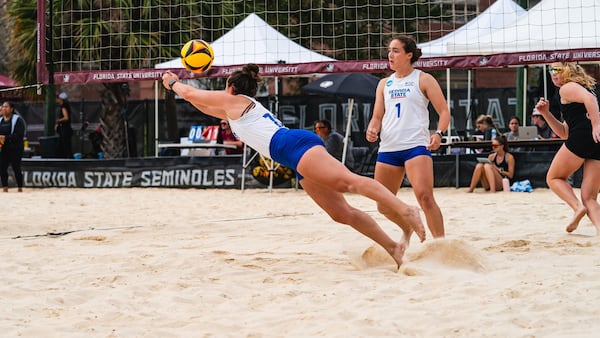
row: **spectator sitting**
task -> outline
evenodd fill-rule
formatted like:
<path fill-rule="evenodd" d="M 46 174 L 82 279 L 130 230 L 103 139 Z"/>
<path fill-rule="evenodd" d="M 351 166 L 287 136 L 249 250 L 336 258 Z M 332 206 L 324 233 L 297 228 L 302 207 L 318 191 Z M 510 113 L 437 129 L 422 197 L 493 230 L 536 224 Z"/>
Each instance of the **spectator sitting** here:
<path fill-rule="evenodd" d="M 482 140 L 486 140 L 488 141 L 493 139 L 497 135 L 501 135 L 501 134 L 493 121 L 493 118 L 489 115 L 479 115 L 476 121 L 476 127 L 478 131 L 475 135 L 483 135 L 483 138 L 477 138 L 478 141 Z M 474 150 L 479 153 L 492 151 L 489 147 L 483 148 Z"/>
<path fill-rule="evenodd" d="M 243 142 L 239 140 L 239 138 L 235 135 L 231 129 L 228 120 L 221 120 L 219 128 L 219 132 L 217 135 L 217 143 L 222 144 L 229 145 L 233 145 L 237 147 L 235 149 L 225 148 L 225 152 L 227 155 L 238 154 L 243 154 Z"/>
<path fill-rule="evenodd" d="M 92 157 L 98 158 L 103 157 L 103 152 L 102 147 L 103 137 L 102 128 L 100 124 L 97 128 L 88 134 L 88 138 L 90 141 L 93 149 L 92 152 Z"/>
<path fill-rule="evenodd" d="M 315 133 L 324 140 L 325 146 L 328 152 L 334 157 L 341 162 L 343 153 L 344 143 L 344 137 L 337 132 L 332 130 L 331 124 L 329 120 L 315 120 L 314 127 Z M 346 159 L 345 164 L 347 167 L 352 169 L 354 165 L 354 158 L 350 146 L 348 146 L 346 153 Z"/>
<path fill-rule="evenodd" d="M 476 121 L 476 125 L 479 132 L 476 134 L 483 135 L 483 140 L 493 140 L 493 130 L 495 130 L 497 135 L 500 135 L 499 131 L 494 122 L 493 123 L 493 118 L 489 115 L 480 115 Z"/>
<path fill-rule="evenodd" d="M 513 155 L 508 150 L 508 143 L 506 139 L 503 135 L 498 135 L 492 142 L 492 146 L 493 152 L 487 156 L 490 163 L 477 163 L 473 173 L 470 185 L 468 191 L 469 193 L 473 192 L 479 182 L 486 191 L 494 192 L 505 189 L 503 187 L 510 187 L 510 180 L 503 184 L 503 180 L 509 180 L 514 177 L 515 169 L 515 160 Z"/>
<path fill-rule="evenodd" d="M 507 141 L 510 141 L 519 140 L 519 127 L 521 123 L 519 118 L 516 116 L 511 116 L 509 119 L 509 131 L 504 134 L 505 138 L 506 136 Z M 516 152 L 522 151 L 524 149 L 518 148 L 513 148 L 513 151 Z"/>
<path fill-rule="evenodd" d="M 538 139 L 544 139 L 559 138 L 553 131 L 547 123 L 545 119 L 542 115 L 538 110 L 534 108 L 532 115 L 532 123 L 537 127 L 538 133 Z"/>
<path fill-rule="evenodd" d="M 509 131 L 504 134 L 508 141 L 513 140 L 519 140 L 519 132 L 520 120 L 519 118 L 515 116 L 511 116 L 509 119 Z"/>

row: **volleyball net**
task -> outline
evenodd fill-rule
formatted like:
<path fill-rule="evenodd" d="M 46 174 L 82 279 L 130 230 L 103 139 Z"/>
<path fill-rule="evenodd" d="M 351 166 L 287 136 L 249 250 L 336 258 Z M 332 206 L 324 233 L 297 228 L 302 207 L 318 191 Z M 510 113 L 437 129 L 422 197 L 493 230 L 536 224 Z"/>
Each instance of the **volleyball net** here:
<path fill-rule="evenodd" d="M 387 71 L 387 45 L 391 37 L 398 34 L 410 35 L 422 44 L 452 36 L 444 44 L 448 49 L 441 55 L 425 55 L 417 67 L 428 69 L 465 68 L 511 63 L 539 63 L 549 61 L 546 56 L 539 60 L 535 57 L 505 60 L 511 52 L 505 47 L 520 43 L 518 39 L 533 37 L 520 34 L 525 30 L 532 36 L 540 29 L 544 32 L 537 39 L 551 40 L 542 22 L 563 22 L 573 16 L 585 24 L 583 34 L 593 34 L 579 38 L 569 33 L 571 39 L 580 39 L 593 44 L 598 33 L 598 0 L 526 0 L 522 1 L 504 0 L 452 0 L 359 1 L 353 0 L 319 1 L 248 1 L 244 0 L 222 1 L 169 0 L 151 1 L 88 1 L 66 0 L 61 1 L 38 1 L 39 42 L 38 65 L 38 78 L 43 84 L 52 81 L 56 84 L 94 82 L 149 80 L 158 79 L 164 70 L 156 66 L 176 60 L 184 43 L 192 39 L 202 39 L 212 44 L 220 39 L 251 15 L 256 15 L 270 27 L 299 47 L 323 56 L 325 60 L 306 60 L 287 62 L 298 55 L 298 49 L 278 50 L 278 61 L 255 62 L 262 66 L 264 75 L 295 75 L 338 72 L 368 72 L 375 73 Z M 539 7 L 558 7 L 562 11 L 558 14 L 546 13 L 541 21 L 527 20 L 520 22 L 514 29 L 512 40 L 497 41 L 491 33 L 499 27 L 493 26 L 471 28 L 470 35 L 451 36 L 495 3 L 519 5 L 525 14 Z M 250 32 L 243 36 L 243 48 L 223 48 L 222 54 L 216 53 L 215 66 L 200 77 L 224 77 L 245 63 L 243 57 L 253 48 L 268 54 L 277 42 L 266 39 L 263 35 Z M 517 21 L 514 10 L 504 9 L 494 16 L 504 27 Z M 173 68 L 182 77 L 199 77 L 184 71 L 180 64 L 174 63 Z M 600 59 L 600 52 L 596 55 L 592 49 L 590 54 L 580 56 L 585 59 Z M 506 58 L 497 60 L 482 56 L 497 53 Z M 472 36 L 486 35 L 488 40 L 474 40 Z M 220 59 L 235 60 L 226 64 L 219 63 Z M 568 13 L 567 18 L 553 17 L 564 13 Z M 573 54 L 563 59 L 577 59 L 577 55 Z M 554 31 L 564 30 L 564 25 Z"/>

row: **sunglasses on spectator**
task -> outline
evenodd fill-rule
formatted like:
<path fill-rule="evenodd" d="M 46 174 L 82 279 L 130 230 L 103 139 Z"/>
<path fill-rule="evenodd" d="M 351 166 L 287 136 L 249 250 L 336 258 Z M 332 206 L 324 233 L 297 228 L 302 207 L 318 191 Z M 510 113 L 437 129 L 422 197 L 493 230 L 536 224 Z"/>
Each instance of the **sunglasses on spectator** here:
<path fill-rule="evenodd" d="M 222 122 L 219 124 L 224 125 L 225 125 L 225 126 L 229 124 L 226 122 Z"/>
<path fill-rule="evenodd" d="M 314 129 L 316 130 L 323 129 L 326 127 L 322 126 L 315 126 Z"/>
<path fill-rule="evenodd" d="M 491 147 L 494 148 L 500 147 L 500 145 L 498 144 L 492 144 Z"/>
<path fill-rule="evenodd" d="M 553 75 L 559 74 L 563 72 L 564 70 L 564 68 L 562 67 L 550 67 L 549 69 L 549 73 Z"/>

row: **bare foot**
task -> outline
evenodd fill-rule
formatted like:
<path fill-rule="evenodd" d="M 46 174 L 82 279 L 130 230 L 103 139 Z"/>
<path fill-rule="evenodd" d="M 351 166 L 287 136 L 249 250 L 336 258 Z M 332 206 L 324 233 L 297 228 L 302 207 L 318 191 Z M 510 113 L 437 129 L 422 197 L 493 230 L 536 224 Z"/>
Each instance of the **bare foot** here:
<path fill-rule="evenodd" d="M 405 220 L 415 233 L 416 233 L 422 243 L 426 238 L 426 232 L 419 213 L 419 209 L 416 207 L 410 206 L 407 210 L 403 215 L 404 220 Z"/>
<path fill-rule="evenodd" d="M 473 193 L 474 191 L 474 189 L 470 188 L 467 190 L 467 193 Z"/>
<path fill-rule="evenodd" d="M 398 242 L 390 254 L 394 260 L 397 264 L 397 268 L 399 269 L 403 262 L 402 259 L 404 255 L 406 248 L 406 244 L 403 242 Z"/>
<path fill-rule="evenodd" d="M 565 230 L 570 233 L 577 229 L 578 225 L 582 218 L 586 215 L 587 211 L 587 210 L 583 205 L 576 210 L 574 215 L 573 217 L 567 226 Z"/>

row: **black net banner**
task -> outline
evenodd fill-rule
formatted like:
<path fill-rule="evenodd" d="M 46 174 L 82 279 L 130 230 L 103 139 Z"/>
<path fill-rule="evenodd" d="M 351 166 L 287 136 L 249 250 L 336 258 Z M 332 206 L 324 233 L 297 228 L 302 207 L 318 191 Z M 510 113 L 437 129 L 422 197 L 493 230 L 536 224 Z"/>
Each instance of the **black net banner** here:
<path fill-rule="evenodd" d="M 121 159 L 117 160 L 32 160 L 24 159 L 22 166 L 25 186 L 38 188 L 51 187 L 78 188 L 112 188 L 135 187 L 203 188 L 231 188 L 240 189 L 242 165 L 240 156 L 221 156 L 219 157 L 178 157 Z"/>

